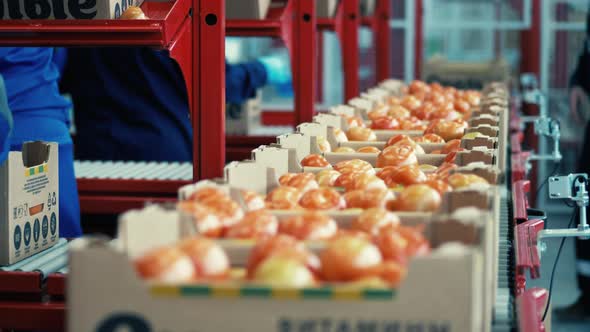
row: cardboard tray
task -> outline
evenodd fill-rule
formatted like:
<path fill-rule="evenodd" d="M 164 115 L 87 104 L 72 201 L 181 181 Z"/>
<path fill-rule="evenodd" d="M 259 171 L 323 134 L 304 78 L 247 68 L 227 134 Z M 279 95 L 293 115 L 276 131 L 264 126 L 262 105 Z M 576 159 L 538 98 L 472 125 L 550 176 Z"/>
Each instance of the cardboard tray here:
<path fill-rule="evenodd" d="M 467 190 L 448 193 L 443 197 L 443 202 L 440 210 L 434 213 L 418 212 L 395 212 L 400 218 L 403 225 L 414 226 L 422 224 L 426 226 L 425 233 L 430 239 L 434 239 L 433 232 L 437 234 L 442 231 L 435 229 L 443 224 L 437 222 L 443 216 L 455 214 L 464 216 L 460 219 L 467 224 L 476 220 L 484 221 L 481 225 L 482 229 L 479 245 L 484 257 L 484 268 L 482 282 L 484 308 L 483 313 L 485 322 L 491 322 L 492 314 L 496 296 L 499 252 L 499 227 L 497 223 L 499 219 L 500 191 L 499 187 L 492 186 L 487 190 Z M 223 190 L 233 197 L 235 201 L 244 206 L 237 188 L 243 189 L 246 187 L 236 187 L 234 183 L 217 183 L 209 181 L 203 181 L 196 184 L 182 187 L 179 192 L 180 201 L 187 199 L 196 189 L 213 186 Z M 351 222 L 359 216 L 362 210 L 358 209 L 349 209 L 336 211 L 321 211 L 334 219 L 340 228 L 346 229 L 350 227 Z M 248 256 L 243 250 L 244 243 L 251 245 L 255 241 L 234 240 L 228 239 L 221 242 L 236 262 L 244 263 Z M 299 210 L 270 211 L 281 220 L 285 218 L 303 213 Z M 183 229 L 189 229 L 193 232 L 191 216 L 181 214 Z M 489 217 L 473 217 L 473 212 L 468 210 L 475 208 L 487 213 Z M 448 231 L 461 233 L 460 230 L 453 230 L 453 224 L 444 224 Z M 253 173 L 248 171 L 250 181 L 257 182 Z M 459 221 L 459 216 L 454 219 Z M 434 240 L 435 245 L 438 240 Z"/>
<path fill-rule="evenodd" d="M 71 268 L 68 283 L 69 302 L 68 329 L 74 331 L 89 331 L 119 324 L 127 324 L 154 329 L 189 330 L 198 323 L 200 331 L 286 331 L 303 326 L 322 326 L 329 331 L 338 330 L 342 325 L 354 326 L 366 324 L 377 327 L 377 331 L 393 328 L 420 328 L 459 331 L 485 330 L 482 316 L 484 301 L 482 284 L 484 256 L 480 247 L 483 222 L 468 223 L 447 221 L 439 227 L 433 227 L 429 237 L 438 248 L 432 254 L 411 260 L 407 277 L 397 289 L 366 289 L 332 285 L 297 290 L 234 283 L 218 284 L 163 285 L 150 284 L 138 279 L 129 260 L 147 248 L 174 242 L 179 238 L 174 227 L 164 228 L 160 224 L 170 225 L 164 220 L 158 219 L 153 210 L 148 214 L 136 213 L 135 218 L 123 217 L 121 223 L 128 233 L 121 234 L 122 246 L 117 248 L 95 239 L 81 239 L 74 242 L 70 254 Z M 450 240 L 459 240 L 467 246 L 445 245 Z M 248 252 L 250 246 L 241 244 L 240 253 Z M 143 243 L 143 248 L 133 248 L 136 243 Z M 131 236 L 138 240 L 127 241 Z"/>

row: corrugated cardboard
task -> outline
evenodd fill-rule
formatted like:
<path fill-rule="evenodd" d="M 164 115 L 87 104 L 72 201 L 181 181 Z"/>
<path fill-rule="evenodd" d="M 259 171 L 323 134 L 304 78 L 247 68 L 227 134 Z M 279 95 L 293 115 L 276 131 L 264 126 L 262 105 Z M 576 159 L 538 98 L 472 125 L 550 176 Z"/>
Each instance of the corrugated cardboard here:
<path fill-rule="evenodd" d="M 438 248 L 432 254 L 414 259 L 409 266 L 407 277 L 396 291 L 382 290 L 380 298 L 369 296 L 379 291 L 340 288 L 336 285 L 303 290 L 273 289 L 255 295 L 242 285 L 231 284 L 207 285 L 155 285 L 140 280 L 135 273 L 129 258 L 149 248 L 132 248 L 140 241 L 128 241 L 124 251 L 92 239 L 75 240 L 70 251 L 70 273 L 68 283 L 68 331 L 100 331 L 110 328 L 135 328 L 143 331 L 158 330 L 192 331 L 196 325 L 202 332 L 231 331 L 308 331 L 311 325 L 322 331 L 343 331 L 366 325 L 372 331 L 412 330 L 481 331 L 483 326 L 483 256 L 476 224 L 456 224 L 453 232 L 445 231 L 442 226 L 432 229 L 430 239 Z M 151 225 L 162 221 L 140 214 L 141 221 L 126 227 L 133 236 L 158 246 L 163 238 L 171 237 L 176 233 L 164 234 L 155 232 Z M 311 297 L 310 293 L 333 291 L 333 296 Z M 448 245 L 448 239 L 456 239 L 468 245 Z M 281 294 L 295 294 L 295 296 L 278 296 Z"/>
<path fill-rule="evenodd" d="M 59 176 L 58 147 L 57 143 L 29 142 L 23 145 L 22 152 L 10 152 L 7 159 L 0 167 L 0 265 L 7 265 L 12 264 L 55 245 L 59 239 Z"/>
<path fill-rule="evenodd" d="M 225 0 L 226 10 L 226 19 L 265 19 L 271 3 L 271 0 Z"/>
<path fill-rule="evenodd" d="M 3 19 L 118 19 L 129 6 L 140 6 L 145 0 L 109 0 L 87 1 L 55 0 L 39 0 L 35 1 L 23 0 L 4 0 L 0 2 L 0 18 Z"/>

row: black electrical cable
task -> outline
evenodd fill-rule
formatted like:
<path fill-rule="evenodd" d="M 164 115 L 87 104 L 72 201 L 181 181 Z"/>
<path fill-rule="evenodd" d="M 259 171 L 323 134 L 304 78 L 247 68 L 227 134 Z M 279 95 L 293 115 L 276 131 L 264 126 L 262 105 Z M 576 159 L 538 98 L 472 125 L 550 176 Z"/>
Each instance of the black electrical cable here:
<path fill-rule="evenodd" d="M 554 277 L 556 269 L 560 256 L 563 247 L 566 239 L 568 238 L 564 237 L 561 241 L 555 260 L 552 270 L 551 276 L 550 279 L 549 292 L 547 301 L 542 318 L 543 323 L 544 322 L 550 305 L 551 300 L 552 292 Z M 570 221 L 567 227 L 568 228 L 572 227 L 572 225 L 574 221 L 577 214 L 577 210 L 574 210 L 571 217 Z"/>
<path fill-rule="evenodd" d="M 540 191 L 547 185 L 549 178 L 555 175 L 558 170 L 560 164 L 557 162 L 556 161 L 553 169 L 550 173 L 550 175 L 546 177 L 544 181 L 540 184 L 536 191 L 535 196 L 538 199 Z"/>

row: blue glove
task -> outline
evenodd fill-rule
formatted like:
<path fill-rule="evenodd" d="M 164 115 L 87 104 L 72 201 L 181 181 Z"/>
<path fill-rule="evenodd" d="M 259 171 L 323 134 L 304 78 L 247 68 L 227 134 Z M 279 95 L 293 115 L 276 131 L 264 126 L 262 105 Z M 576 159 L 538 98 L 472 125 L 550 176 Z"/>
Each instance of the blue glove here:
<path fill-rule="evenodd" d="M 266 71 L 267 75 L 267 84 L 278 85 L 288 84 L 292 82 L 291 68 L 288 62 L 283 60 L 278 56 L 266 56 L 258 59 L 258 61 L 262 63 Z"/>
<path fill-rule="evenodd" d="M 0 164 L 4 162 L 6 159 L 10 149 L 9 139 L 12 127 L 12 115 L 9 109 L 7 100 L 6 91 L 2 75 L 0 75 Z"/>

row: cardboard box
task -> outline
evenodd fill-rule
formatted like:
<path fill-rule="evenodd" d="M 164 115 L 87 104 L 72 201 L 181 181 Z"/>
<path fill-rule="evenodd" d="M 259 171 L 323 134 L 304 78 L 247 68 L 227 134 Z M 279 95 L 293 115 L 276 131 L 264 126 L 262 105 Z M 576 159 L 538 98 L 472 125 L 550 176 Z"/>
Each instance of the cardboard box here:
<path fill-rule="evenodd" d="M 256 128 L 260 128 L 261 124 L 261 99 L 259 95 L 257 98 L 247 100 L 247 101 L 240 105 L 236 104 L 226 104 L 226 133 L 232 135 L 247 135 L 252 133 Z"/>
<path fill-rule="evenodd" d="M 436 248 L 431 254 L 411 260 L 407 277 L 397 289 L 372 289 L 354 288 L 335 284 L 303 289 L 289 289 L 237 283 L 169 285 L 147 283 L 137 277 L 130 260 L 149 247 L 133 248 L 133 244 L 140 241 L 126 241 L 127 236 L 121 236 L 123 248 L 115 248 L 107 243 L 91 239 L 75 240 L 70 249 L 70 271 L 68 283 L 68 331 L 101 331 L 109 327 L 133 326 L 143 331 L 154 330 L 192 331 L 197 324 L 201 332 L 234 331 L 332 331 L 353 330 L 359 326 L 370 331 L 420 330 L 453 331 L 481 331 L 483 327 L 482 315 L 483 297 L 482 281 L 483 264 L 478 223 L 470 224 L 456 223 L 456 228 L 450 231 L 441 226 L 432 229 L 430 239 Z M 174 232 L 156 232 L 151 226 L 163 221 L 139 214 L 140 219 L 125 227 L 130 231 L 127 235 L 142 239 L 142 243 L 162 245 L 162 237 L 172 241 Z M 448 238 L 460 239 L 463 245 L 449 243 Z M 242 252 L 249 247 L 242 246 Z"/>
<path fill-rule="evenodd" d="M 29 142 L 23 145 L 22 152 L 10 152 L 7 159 L 0 167 L 0 265 L 10 265 L 51 247 L 59 241 L 59 178 L 58 147 L 57 143 Z"/>
<path fill-rule="evenodd" d="M 226 0 L 226 19 L 259 19 L 257 20 L 265 19 L 271 4 L 271 0 Z"/>
<path fill-rule="evenodd" d="M 39 0 L 35 1 L 23 0 L 2 0 L 0 3 L 0 18 L 3 19 L 117 19 L 130 6 L 140 6 L 145 0 L 109 0 L 87 1 L 49 0 Z"/>
<path fill-rule="evenodd" d="M 316 13 L 317 17 L 324 18 L 330 18 L 335 16 L 338 5 L 340 1 L 341 0 L 316 0 Z"/>
<path fill-rule="evenodd" d="M 425 233 L 434 244 L 439 243 L 441 234 L 445 235 L 444 240 L 449 241 L 460 241 L 465 238 L 465 226 L 476 222 L 482 230 L 471 235 L 478 238 L 479 246 L 483 253 L 484 261 L 484 268 L 481 287 L 484 291 L 482 296 L 484 324 L 481 331 L 489 331 L 497 287 L 499 230 L 496 220 L 499 220 L 500 202 L 499 187 L 493 186 L 485 189 L 458 190 L 444 195 L 441 207 L 436 213 L 418 212 L 396 212 L 404 226 L 425 225 Z M 229 182 L 223 184 L 208 182 L 200 182 L 194 185 L 188 185 L 181 188 L 179 199 L 184 201 L 198 188 L 214 186 L 230 194 L 236 201 L 245 206 L 241 200 L 237 188 L 248 188 L 252 191 L 252 187 L 240 187 L 240 183 L 246 183 L 235 180 L 248 178 L 252 182 L 262 184 L 265 180 L 249 169 L 240 169 Z M 221 241 L 233 260 L 243 265 L 249 255 L 242 249 L 245 242 L 253 245 L 254 241 L 225 239 Z M 343 229 L 348 229 L 352 221 L 360 215 L 363 210 L 357 209 L 322 211 L 337 222 L 338 226 Z M 304 212 L 298 210 L 272 210 L 271 212 L 281 220 Z M 183 224 L 188 225 L 193 224 L 192 216 L 184 215 Z M 453 222 L 440 223 L 442 219 Z M 269 191 L 262 191 L 263 195 Z"/>

